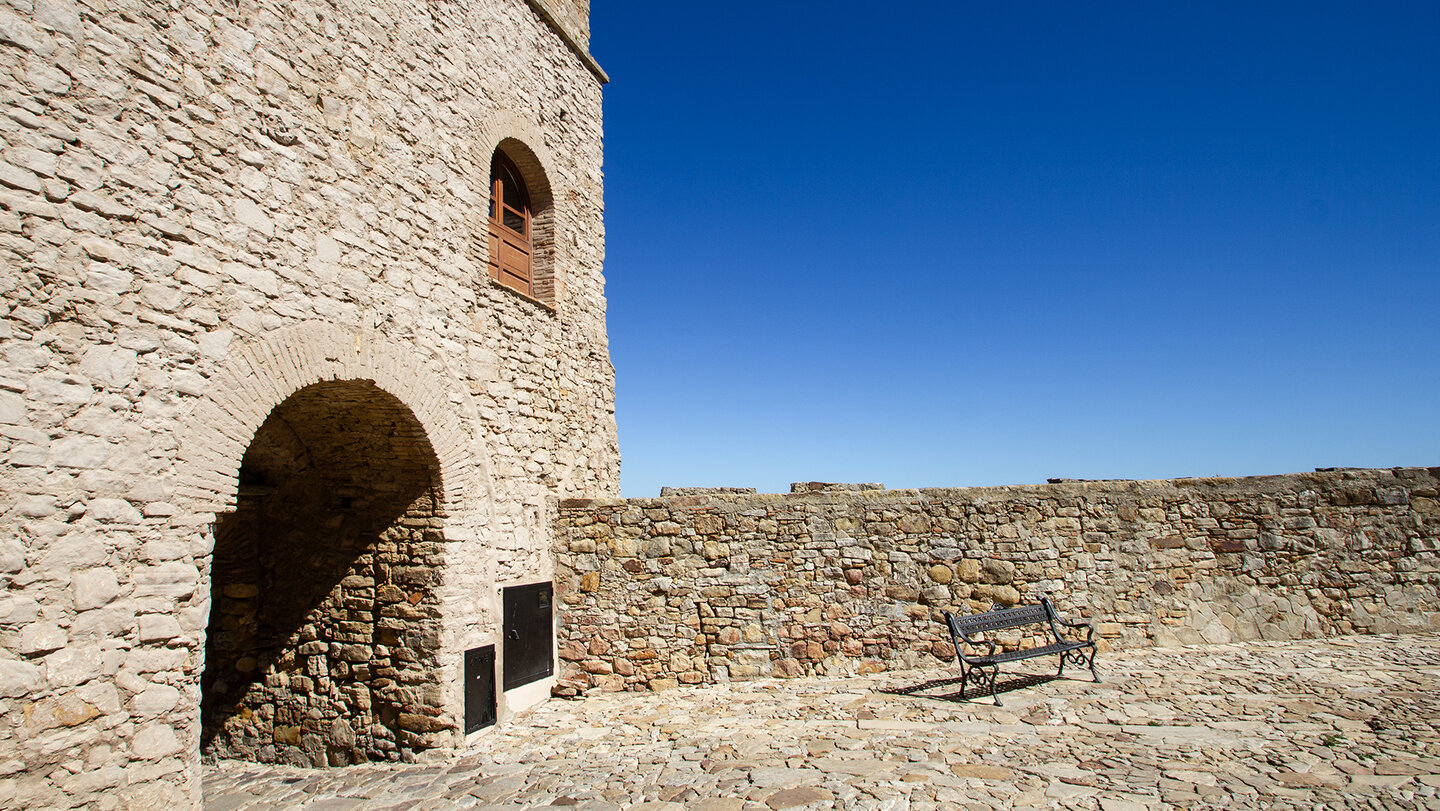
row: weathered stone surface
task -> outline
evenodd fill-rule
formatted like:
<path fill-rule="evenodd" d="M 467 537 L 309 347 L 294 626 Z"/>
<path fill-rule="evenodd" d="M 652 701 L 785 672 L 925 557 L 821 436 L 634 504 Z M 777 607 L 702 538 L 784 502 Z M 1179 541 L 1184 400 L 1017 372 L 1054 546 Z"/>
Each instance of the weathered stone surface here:
<path fill-rule="evenodd" d="M 0 657 L 0 698 L 18 698 L 26 696 L 38 690 L 43 685 L 43 672 L 39 667 L 24 661 Z"/>
<path fill-rule="evenodd" d="M 182 632 L 178 621 L 174 616 L 167 614 L 145 614 L 138 617 L 139 637 L 141 642 L 161 642 L 169 640 L 181 635 Z"/>
<path fill-rule="evenodd" d="M 995 781 L 1009 780 L 1014 778 L 1015 772 L 1010 768 L 999 766 L 980 764 L 970 764 L 956 764 L 951 767 L 951 772 L 958 777 L 964 777 Z"/>
<path fill-rule="evenodd" d="M 43 658 L 47 684 L 52 688 L 63 689 L 77 686 L 95 677 L 102 658 L 100 646 L 86 638 L 71 643 Z"/>
<path fill-rule="evenodd" d="M 137 353 L 127 348 L 95 346 L 87 349 L 80 360 L 80 370 L 93 382 L 97 382 L 121 390 L 135 378 L 138 368 Z"/>
<path fill-rule="evenodd" d="M 180 749 L 180 743 L 173 729 L 168 725 L 161 723 L 152 723 L 142 726 L 134 735 L 133 750 L 136 756 L 144 760 L 151 760 L 173 754 Z"/>
<path fill-rule="evenodd" d="M 95 469 L 104 467 L 110 453 L 110 444 L 97 437 L 85 436 L 68 436 L 50 443 L 48 460 L 52 466 L 62 468 Z M 104 514 L 104 505 L 100 505 L 101 514 Z"/>
<path fill-rule="evenodd" d="M 39 404 L 61 406 L 87 404 L 93 395 L 93 388 L 87 380 L 74 375 L 48 371 L 34 376 L 27 381 L 25 393 L 27 399 Z"/>
<path fill-rule="evenodd" d="M 24 626 L 21 630 L 16 650 L 22 654 L 31 655 L 57 650 L 67 644 L 68 638 L 66 631 L 55 624 L 50 622 L 35 622 Z"/>
<path fill-rule="evenodd" d="M 86 516 L 103 523 L 136 524 L 141 522 L 143 517 L 140 511 L 126 500 L 113 498 L 99 498 L 88 502 Z"/>
<path fill-rule="evenodd" d="M 13 165 L 0 160 L 0 183 L 20 190 L 39 194 L 42 189 L 41 179 L 33 172 Z M 1 33 L 0 37 L 5 37 Z"/>
<path fill-rule="evenodd" d="M 824 789 L 816 787 L 797 787 L 776 791 L 765 798 L 766 805 L 773 809 L 782 809 L 808 805 L 814 803 L 827 802 L 834 799 L 834 795 Z"/>
<path fill-rule="evenodd" d="M 75 573 L 73 577 L 74 603 L 76 610 L 83 611 L 104 606 L 113 600 L 119 593 L 118 580 L 113 570 L 106 568 L 96 568 Z"/>
<path fill-rule="evenodd" d="M 86 701 L 76 692 L 68 692 L 35 701 L 26 705 L 24 711 L 25 725 L 28 732 L 34 734 L 57 728 L 71 728 L 85 723 L 100 715 L 100 710 L 92 704 Z"/>
<path fill-rule="evenodd" d="M 152 684 L 135 696 L 132 702 L 132 712 L 142 717 L 159 716 L 169 712 L 182 700 L 181 692 L 172 686 L 161 684 Z"/>

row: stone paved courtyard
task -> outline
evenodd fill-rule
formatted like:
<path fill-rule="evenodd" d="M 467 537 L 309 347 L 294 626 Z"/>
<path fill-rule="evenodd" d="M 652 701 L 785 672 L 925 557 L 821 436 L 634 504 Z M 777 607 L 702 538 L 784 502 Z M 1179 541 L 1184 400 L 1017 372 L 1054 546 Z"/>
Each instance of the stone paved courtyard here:
<path fill-rule="evenodd" d="M 1133 809 L 1171 807 L 1342 808 L 1440 808 L 1440 635 L 1429 634 L 1125 651 L 1100 658 L 1102 685 L 1084 675 L 1023 685 L 1001 696 L 1004 705 L 889 693 L 952 675 L 941 670 L 887 673 L 861 677 L 751 682 L 650 694 L 606 693 L 574 701 L 550 701 L 450 762 L 316 771 L 227 762 L 205 769 L 206 809 L 394 809 L 538 808 L 700 810 L 781 808 L 984 809 L 1003 807 Z M 941 685 L 926 692 L 938 697 L 955 688 Z"/>

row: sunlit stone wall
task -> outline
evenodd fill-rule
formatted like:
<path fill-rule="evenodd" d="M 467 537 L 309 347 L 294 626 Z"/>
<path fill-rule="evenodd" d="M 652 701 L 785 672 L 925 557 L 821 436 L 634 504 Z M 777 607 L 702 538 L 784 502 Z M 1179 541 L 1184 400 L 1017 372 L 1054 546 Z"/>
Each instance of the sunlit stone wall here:
<path fill-rule="evenodd" d="M 801 485 L 790 495 L 689 492 L 664 498 L 567 501 L 560 512 L 557 542 L 562 694 L 587 689 L 641 689 L 777 675 L 860 672 L 954 662 L 941 611 L 973 613 L 1050 596 L 1065 616 L 1095 619 L 1102 647 L 1296 638 L 1346 633 L 1440 630 L 1440 469 L 1349 470 L 1235 479 L 1074 482 L 1034 486 L 907 490 Z"/>

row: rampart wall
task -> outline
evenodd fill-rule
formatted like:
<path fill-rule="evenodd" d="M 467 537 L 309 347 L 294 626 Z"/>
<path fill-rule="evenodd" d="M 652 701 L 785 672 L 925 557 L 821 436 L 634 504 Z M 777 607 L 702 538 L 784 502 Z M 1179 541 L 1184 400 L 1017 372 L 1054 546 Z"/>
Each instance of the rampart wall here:
<path fill-rule="evenodd" d="M 561 691 L 649 689 L 756 677 L 848 672 L 935 665 L 954 657 L 940 611 L 976 612 L 1050 595 L 1065 615 L 1096 619 L 1103 647 L 1188 644 L 1440 628 L 1440 468 L 1341 470 L 1265 477 L 1059 483 L 1035 486 L 905 490 L 818 489 L 786 495 L 696 492 L 655 499 L 573 500 L 562 503 L 556 536 Z"/>

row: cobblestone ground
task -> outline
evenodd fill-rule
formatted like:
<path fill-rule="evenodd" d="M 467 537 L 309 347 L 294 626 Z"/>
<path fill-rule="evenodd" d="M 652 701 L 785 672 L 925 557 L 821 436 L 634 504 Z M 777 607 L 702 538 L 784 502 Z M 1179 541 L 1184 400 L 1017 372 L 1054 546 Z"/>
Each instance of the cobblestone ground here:
<path fill-rule="evenodd" d="M 599 694 L 577 701 L 551 701 L 445 763 L 313 771 L 230 762 L 206 769 L 204 788 L 208 811 L 243 809 L 432 809 L 572 807 L 579 809 L 641 808 L 652 811 L 788 808 L 983 809 L 1014 807 L 1128 809 L 1183 807 L 1440 809 L 1440 635 L 1405 635 L 1131 651 L 1100 657 L 1102 684 L 1093 684 L 1083 672 L 1001 693 L 1006 706 L 886 693 L 948 675 L 939 671 L 886 673 L 866 677 L 755 682 L 645 694 Z"/>

